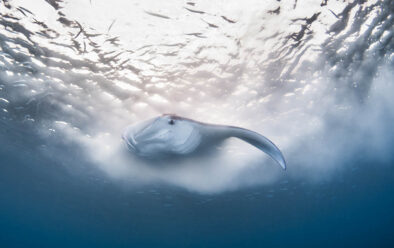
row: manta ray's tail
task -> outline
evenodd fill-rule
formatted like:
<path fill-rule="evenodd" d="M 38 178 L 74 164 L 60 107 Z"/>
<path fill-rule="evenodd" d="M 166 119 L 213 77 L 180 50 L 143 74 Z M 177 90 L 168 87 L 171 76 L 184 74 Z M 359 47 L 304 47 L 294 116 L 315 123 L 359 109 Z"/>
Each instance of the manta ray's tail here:
<path fill-rule="evenodd" d="M 286 162 L 282 153 L 276 145 L 264 136 L 250 130 L 245 129 L 236 127 L 230 127 L 231 131 L 230 132 L 231 136 L 236 137 L 245 141 L 256 147 L 261 150 L 267 154 L 273 159 L 285 170 L 286 170 Z"/>

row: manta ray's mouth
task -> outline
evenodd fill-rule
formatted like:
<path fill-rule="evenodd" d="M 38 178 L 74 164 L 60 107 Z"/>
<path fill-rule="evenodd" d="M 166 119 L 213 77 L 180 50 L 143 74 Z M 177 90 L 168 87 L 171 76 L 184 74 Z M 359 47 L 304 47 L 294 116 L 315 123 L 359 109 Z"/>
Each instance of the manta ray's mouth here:
<path fill-rule="evenodd" d="M 136 142 L 133 137 L 130 137 L 130 139 L 126 138 L 123 134 L 122 137 L 122 138 L 124 142 L 125 142 L 128 149 L 132 151 L 137 153 L 138 151 L 136 144 Z"/>

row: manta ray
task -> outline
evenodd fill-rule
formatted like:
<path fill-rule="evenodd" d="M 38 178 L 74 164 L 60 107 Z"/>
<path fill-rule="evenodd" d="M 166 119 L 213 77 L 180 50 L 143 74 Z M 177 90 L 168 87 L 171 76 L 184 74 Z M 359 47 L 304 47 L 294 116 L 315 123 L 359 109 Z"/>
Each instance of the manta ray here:
<path fill-rule="evenodd" d="M 172 114 L 163 114 L 163 115 L 126 127 L 122 137 L 129 151 L 140 157 L 150 159 L 148 158 L 183 157 L 193 154 L 200 150 L 209 149 L 214 144 L 232 137 L 238 138 L 256 147 L 267 154 L 285 170 L 286 168 L 286 162 L 282 153 L 274 143 L 259 133 L 240 127 L 205 123 L 182 117 Z"/>

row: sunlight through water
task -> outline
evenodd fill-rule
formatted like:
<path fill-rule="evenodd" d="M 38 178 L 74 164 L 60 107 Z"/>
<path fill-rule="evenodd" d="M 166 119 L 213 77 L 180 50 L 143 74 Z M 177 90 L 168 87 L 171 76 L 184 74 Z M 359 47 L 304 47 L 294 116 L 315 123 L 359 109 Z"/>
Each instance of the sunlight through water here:
<path fill-rule="evenodd" d="M 70 170 L 84 170 L 85 166 L 98 170 L 115 182 L 126 183 L 130 187 L 160 183 L 172 185 L 201 193 L 217 193 L 255 185 L 272 184 L 286 177 L 316 182 L 328 180 L 339 170 L 346 170 L 348 162 L 363 152 L 370 160 L 384 160 L 391 152 L 390 145 L 394 139 L 390 124 L 394 117 L 392 96 L 393 88 L 393 3 L 389 1 L 234 1 L 145 1 L 101 0 L 83 1 L 69 0 L 31 1 L 13 0 L 2 2 L 0 41 L 0 94 L 1 142 L 13 149 L 31 141 L 37 142 L 37 151 L 43 156 L 59 161 Z M 251 146 L 234 139 L 221 144 L 211 156 L 195 158 L 164 167 L 159 167 L 131 157 L 121 140 L 121 134 L 127 125 L 163 114 L 172 113 L 204 122 L 240 126 L 256 131 L 268 137 L 282 150 L 288 163 L 288 170 L 284 172 L 267 156 Z M 23 138 L 7 143 L 16 133 Z"/>

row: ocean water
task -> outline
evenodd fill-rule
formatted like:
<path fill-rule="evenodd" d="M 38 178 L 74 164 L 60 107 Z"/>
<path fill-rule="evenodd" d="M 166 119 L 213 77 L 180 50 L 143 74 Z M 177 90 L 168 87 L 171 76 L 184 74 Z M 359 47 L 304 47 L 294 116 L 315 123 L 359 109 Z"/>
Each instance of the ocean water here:
<path fill-rule="evenodd" d="M 394 147 L 394 79 L 393 1 L 311 1 L 256 1 L 200 1 L 48 0 L 2 0 L 0 7 L 0 247 L 392 247 L 394 243 Z M 229 140 L 207 156 L 177 162 L 164 168 L 130 159 L 120 136 L 125 126 L 164 113 L 171 113 L 206 122 L 241 126 L 262 133 L 280 147 L 289 165 L 285 172 L 258 150 L 237 140 Z"/>

